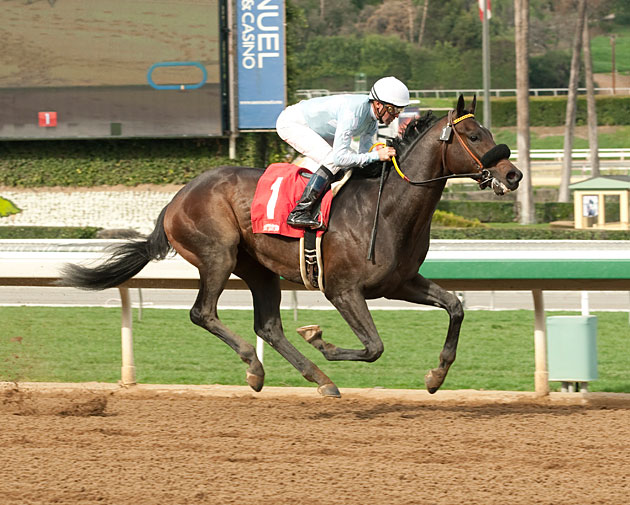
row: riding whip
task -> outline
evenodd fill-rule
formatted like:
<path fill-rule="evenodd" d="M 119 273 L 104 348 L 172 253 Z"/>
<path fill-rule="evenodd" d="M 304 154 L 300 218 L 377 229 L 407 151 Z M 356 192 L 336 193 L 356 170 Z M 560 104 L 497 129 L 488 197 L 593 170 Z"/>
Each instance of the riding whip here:
<path fill-rule="evenodd" d="M 377 224 L 378 216 L 379 216 L 380 202 L 385 178 L 386 170 L 386 166 L 387 162 L 385 160 L 382 164 L 379 189 L 376 207 L 374 220 L 368 254 L 367 258 L 368 262 L 373 260 L 375 243 Z"/>

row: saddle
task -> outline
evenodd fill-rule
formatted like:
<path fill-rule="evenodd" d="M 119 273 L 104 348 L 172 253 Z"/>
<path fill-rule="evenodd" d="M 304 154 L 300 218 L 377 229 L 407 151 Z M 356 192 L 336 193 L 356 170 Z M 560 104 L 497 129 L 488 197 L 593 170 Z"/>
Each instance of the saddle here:
<path fill-rule="evenodd" d="M 288 215 L 301 196 L 308 179 L 301 174 L 311 174 L 308 170 L 298 166 L 286 163 L 278 163 L 269 165 L 259 180 L 251 208 L 252 229 L 254 233 L 276 234 L 292 238 L 300 238 L 300 272 L 306 289 L 324 291 L 323 266 L 323 259 L 321 251 L 321 238 L 327 226 L 332 200 L 337 193 L 352 175 L 352 170 L 347 171 L 340 180 L 333 182 L 330 188 L 322 198 L 319 210 L 324 229 L 307 230 L 291 227 L 286 222 Z"/>

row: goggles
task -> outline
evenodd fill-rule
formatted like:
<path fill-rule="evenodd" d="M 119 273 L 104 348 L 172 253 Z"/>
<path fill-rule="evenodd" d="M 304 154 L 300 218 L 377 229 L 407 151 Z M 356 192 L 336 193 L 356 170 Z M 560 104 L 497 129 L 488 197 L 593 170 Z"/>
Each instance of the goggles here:
<path fill-rule="evenodd" d="M 397 116 L 403 111 L 405 107 L 400 107 L 389 104 L 383 103 L 384 106 L 388 113 L 393 116 Z"/>

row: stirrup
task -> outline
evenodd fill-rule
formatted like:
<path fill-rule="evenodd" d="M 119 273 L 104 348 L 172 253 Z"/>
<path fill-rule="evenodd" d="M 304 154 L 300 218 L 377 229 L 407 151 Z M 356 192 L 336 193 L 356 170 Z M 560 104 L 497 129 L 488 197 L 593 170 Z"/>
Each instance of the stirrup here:
<path fill-rule="evenodd" d="M 317 229 L 322 224 L 314 219 L 309 217 L 309 221 L 292 219 L 290 216 L 287 220 L 287 224 L 293 227 L 305 229 Z"/>
<path fill-rule="evenodd" d="M 302 216 L 293 216 L 289 215 L 287 219 L 287 223 L 291 226 L 298 228 L 317 230 L 321 229 L 325 230 L 326 228 L 321 218 L 321 214 L 319 211 L 315 217 L 314 217 L 307 213 L 308 222 L 296 220 Z"/>

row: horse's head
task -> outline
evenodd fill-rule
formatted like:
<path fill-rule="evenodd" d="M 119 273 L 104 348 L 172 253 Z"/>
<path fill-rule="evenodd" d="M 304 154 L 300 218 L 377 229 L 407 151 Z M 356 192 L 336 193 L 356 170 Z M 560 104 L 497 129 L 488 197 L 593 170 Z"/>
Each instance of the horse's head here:
<path fill-rule="evenodd" d="M 474 97 L 470 109 L 466 110 L 463 96 L 460 95 L 456 109 L 449 112 L 448 116 L 440 122 L 441 131 L 440 140 L 442 144 L 442 158 L 445 171 L 454 174 L 464 174 L 473 173 L 479 175 L 471 176 L 478 181 L 481 190 L 491 186 L 496 194 L 502 195 L 509 191 L 516 190 L 523 175 L 521 171 L 509 161 L 510 151 L 506 144 L 496 145 L 491 132 L 475 120 L 474 115 L 476 104 L 476 97 Z"/>

